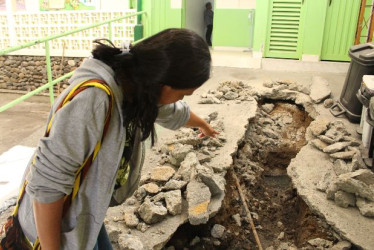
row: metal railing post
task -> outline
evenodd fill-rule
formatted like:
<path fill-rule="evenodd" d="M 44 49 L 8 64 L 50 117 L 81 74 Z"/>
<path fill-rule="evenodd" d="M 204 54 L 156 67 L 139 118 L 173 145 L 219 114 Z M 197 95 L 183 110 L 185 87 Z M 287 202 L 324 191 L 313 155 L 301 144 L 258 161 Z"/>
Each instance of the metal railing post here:
<path fill-rule="evenodd" d="M 50 50 L 49 41 L 46 41 L 45 44 L 45 50 L 46 62 L 47 76 L 49 87 L 49 92 L 51 105 L 53 105 L 54 101 L 54 94 L 53 85 L 49 84 L 51 83 L 53 79 L 52 78 L 52 72 L 51 65 Z"/>
<path fill-rule="evenodd" d="M 110 21 L 108 24 L 108 38 L 111 42 L 112 40 L 112 24 Z"/>

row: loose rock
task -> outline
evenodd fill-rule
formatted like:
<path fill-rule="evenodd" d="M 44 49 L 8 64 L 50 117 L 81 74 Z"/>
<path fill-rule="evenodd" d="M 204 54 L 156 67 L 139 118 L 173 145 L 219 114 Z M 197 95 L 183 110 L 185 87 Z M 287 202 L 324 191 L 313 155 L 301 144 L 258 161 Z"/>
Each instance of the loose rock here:
<path fill-rule="evenodd" d="M 219 239 L 222 238 L 223 235 L 226 229 L 225 227 L 219 224 L 215 224 L 212 229 L 211 231 L 211 235 L 215 238 Z"/>
<path fill-rule="evenodd" d="M 153 203 L 148 199 L 146 199 L 144 203 L 140 206 L 139 211 L 138 211 L 140 216 L 145 222 L 149 224 L 153 224 L 163 220 L 165 218 L 167 214 L 167 210 L 165 207 L 161 205 L 157 205 Z"/>
<path fill-rule="evenodd" d="M 209 216 L 208 207 L 210 203 L 211 194 L 208 187 L 204 184 L 193 179 L 187 186 L 187 190 L 188 212 L 188 217 L 190 224 L 194 225 L 205 224 L 209 220 Z"/>
<path fill-rule="evenodd" d="M 172 167 L 166 166 L 162 166 L 164 167 L 157 167 L 153 169 L 152 168 L 151 175 L 151 179 L 155 181 L 167 181 L 174 175 L 175 171 Z"/>

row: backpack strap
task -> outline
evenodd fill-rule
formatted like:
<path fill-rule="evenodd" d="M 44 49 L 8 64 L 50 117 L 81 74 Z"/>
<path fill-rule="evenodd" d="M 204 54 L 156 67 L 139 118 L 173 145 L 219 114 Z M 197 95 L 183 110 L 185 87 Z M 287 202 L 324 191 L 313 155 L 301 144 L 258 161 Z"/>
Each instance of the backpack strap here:
<path fill-rule="evenodd" d="M 81 83 L 74 87 L 64 98 L 59 104 L 56 109 L 49 122 L 45 133 L 45 137 L 48 137 L 50 132 L 53 120 L 58 110 L 68 103 L 77 95 L 84 90 L 91 87 L 96 87 L 101 89 L 108 94 L 109 102 L 109 108 L 106 114 L 102 137 L 98 141 L 91 155 L 87 157 L 83 163 L 78 169 L 75 173 L 75 180 L 73 189 L 70 195 L 66 195 L 64 199 L 63 211 L 62 216 L 65 215 L 73 200 L 76 196 L 83 181 L 92 163 L 96 157 L 100 149 L 103 140 L 105 136 L 108 129 L 111 116 L 112 109 L 114 101 L 114 96 L 112 91 L 108 85 L 104 81 L 97 79 L 92 79 Z M 17 217 L 19 206 L 24 196 L 26 187 L 28 182 L 25 180 L 21 188 L 18 198 L 16 206 L 12 215 Z M 40 247 L 39 238 L 37 238 L 34 244 L 33 249 L 39 249 Z M 35 156 L 32 163 L 35 164 Z"/>

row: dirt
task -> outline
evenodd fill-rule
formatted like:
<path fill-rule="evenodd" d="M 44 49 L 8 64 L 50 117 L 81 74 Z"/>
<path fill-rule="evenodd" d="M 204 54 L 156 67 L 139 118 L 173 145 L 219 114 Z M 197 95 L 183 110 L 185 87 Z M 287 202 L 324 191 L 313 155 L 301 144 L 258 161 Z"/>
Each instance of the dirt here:
<path fill-rule="evenodd" d="M 231 171 L 236 173 L 240 181 L 241 187 L 246 197 L 248 206 L 255 224 L 263 248 L 272 247 L 276 249 L 282 249 L 286 246 L 295 248 L 314 249 L 307 242 L 312 239 L 319 238 L 335 242 L 337 241 L 332 230 L 324 221 L 312 213 L 306 204 L 297 194 L 286 172 L 286 168 L 302 147 L 306 144 L 305 135 L 306 129 L 312 120 L 302 108 L 286 102 L 275 102 L 273 111 L 267 114 L 263 111 L 259 112 L 255 119 L 248 124 L 246 135 L 240 143 L 237 153 L 233 157 L 233 166 L 226 176 L 226 194 L 222 209 L 217 215 L 210 219 L 208 224 L 200 226 L 193 226 L 186 224 L 179 228 L 166 247 L 173 246 L 177 249 L 224 249 L 258 249 L 253 233 Z M 263 140 L 262 131 L 265 126 L 259 124 L 259 117 L 270 118 L 274 121 L 285 116 L 292 117 L 292 123 L 276 124 L 280 138 L 273 140 L 273 144 L 267 145 L 264 141 L 260 143 L 255 140 Z M 211 230 L 216 223 L 225 226 L 225 232 L 221 238 L 216 239 L 211 236 Z M 235 214 L 240 214 L 241 222 L 240 226 L 233 218 Z"/>

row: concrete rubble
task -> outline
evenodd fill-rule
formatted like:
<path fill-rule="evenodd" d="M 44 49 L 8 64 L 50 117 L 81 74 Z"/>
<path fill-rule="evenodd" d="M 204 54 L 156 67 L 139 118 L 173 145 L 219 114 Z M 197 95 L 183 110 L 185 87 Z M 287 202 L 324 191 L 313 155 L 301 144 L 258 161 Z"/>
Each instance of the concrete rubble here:
<path fill-rule="evenodd" d="M 162 249 L 180 226 L 187 222 L 193 225 L 204 224 L 218 212 L 221 207 L 225 194 L 225 176 L 232 163 L 232 154 L 236 153 L 240 140 L 246 132 L 245 125 L 257 116 L 260 133 L 253 133 L 253 138 L 259 149 L 275 145 L 280 136 L 282 125 L 292 123 L 292 117 L 282 116 L 272 119 L 267 116 L 274 108 L 274 104 L 267 103 L 259 110 L 256 105 L 264 99 L 292 101 L 303 107 L 314 120 L 306 131 L 307 144 L 292 161 L 287 170 L 298 193 L 313 211 L 325 219 L 345 241 L 335 243 L 318 238 L 307 241 L 315 249 L 349 249 L 352 243 L 364 249 L 370 249 L 374 244 L 373 230 L 374 222 L 370 217 L 374 217 L 374 175 L 366 166 L 361 155 L 362 147 L 361 142 L 353 136 L 352 129 L 344 122 L 332 118 L 320 106 L 328 107 L 331 103 L 329 86 L 327 81 L 319 77 L 313 77 L 310 86 L 303 85 L 290 81 L 280 81 L 266 82 L 258 86 L 253 86 L 248 83 L 230 81 L 222 82 L 216 90 L 211 90 L 201 95 L 200 104 L 207 104 L 205 119 L 221 133 L 215 138 L 198 138 L 199 131 L 188 128 L 183 128 L 176 132 L 175 136 L 157 147 L 152 158 L 144 165 L 150 167 L 144 170 L 140 185 L 135 194 L 122 205 L 109 208 L 105 222 L 110 239 L 117 249 Z M 241 173 L 244 180 L 251 183 L 256 181 L 255 173 L 263 171 L 259 165 L 248 160 L 246 169 Z M 211 231 L 216 247 L 220 244 L 220 238 L 225 235 L 226 229 L 223 225 L 215 224 Z M 298 249 L 292 243 L 283 242 L 277 248 L 269 247 L 265 249 Z M 305 131 L 288 135 L 289 141 L 298 141 Z M 241 226 L 243 218 L 238 213 L 232 217 L 237 225 Z M 250 155 L 252 149 L 245 145 L 240 152 Z M 189 245 L 196 245 L 201 241 L 197 236 Z M 284 234 L 280 233 L 278 239 L 283 240 Z M 282 229 L 282 221 L 276 224 Z M 315 104 L 325 101 L 322 105 Z M 220 117 L 222 112 L 226 117 Z"/>
<path fill-rule="evenodd" d="M 333 171 L 325 173 L 321 180 L 316 185 L 317 189 L 326 193 L 326 197 L 331 200 L 334 200 L 337 205 L 344 208 L 357 206 L 363 216 L 373 217 L 374 210 L 369 210 L 374 208 L 374 173 L 367 168 L 362 158 L 359 146 L 361 145 L 360 141 L 350 136 L 351 134 L 347 130 L 341 121 L 328 122 L 327 120 L 317 120 L 313 121 L 309 129 L 311 135 L 317 139 L 310 139 L 311 145 L 329 155 L 333 163 Z M 365 204 L 365 209 L 361 209 L 359 205 Z M 356 203 L 357 198 L 364 202 Z"/>
<path fill-rule="evenodd" d="M 290 165 L 288 172 L 297 190 L 313 211 L 325 217 L 330 224 L 336 225 L 335 229 L 347 239 L 357 245 L 365 248 L 365 244 L 354 235 L 338 228 L 334 219 L 326 218 L 324 211 L 315 205 L 304 192 L 308 185 L 300 181 L 300 176 L 295 167 L 305 166 L 305 162 L 299 162 L 306 157 L 315 163 L 315 159 L 323 159 L 329 161 L 331 171 L 326 172 L 312 183 L 318 193 L 325 192 L 324 205 L 328 204 L 330 209 L 335 209 L 327 198 L 334 200 L 335 206 L 347 207 L 358 206 L 363 216 L 359 220 L 364 226 L 372 224 L 365 216 L 372 216 L 372 184 L 370 175 L 362 159 L 360 152 L 360 141 L 354 138 L 341 121 L 322 118 L 315 105 L 329 97 L 328 83 L 323 79 L 317 77 L 312 79 L 312 85 L 306 86 L 288 81 L 267 82 L 260 86 L 253 87 L 243 82 L 222 82 L 216 90 L 211 90 L 201 95 L 200 104 L 213 104 L 205 119 L 221 133 L 216 139 L 204 139 L 197 137 L 198 131 L 186 128 L 181 129 L 172 139 L 159 146 L 156 152 L 158 165 L 142 176 L 141 185 L 133 197 L 122 206 L 110 208 L 106 221 L 107 225 L 117 228 L 119 222 L 123 229 L 112 242 L 117 242 L 119 249 L 161 249 L 172 236 L 179 226 L 187 222 L 193 225 L 205 224 L 219 209 L 225 193 L 225 174 L 232 161 L 229 156 L 222 160 L 223 155 L 235 153 L 236 144 L 246 131 L 242 126 L 232 138 L 232 128 L 228 129 L 226 125 L 229 118 L 221 119 L 215 105 L 220 105 L 218 110 L 225 109 L 236 112 L 229 106 L 246 102 L 251 111 L 240 111 L 248 114 L 242 124 L 255 117 L 258 100 L 268 99 L 279 100 L 290 100 L 303 107 L 314 120 L 307 131 L 307 138 L 310 143 L 304 147 Z M 281 125 L 291 123 L 292 117 L 279 116 L 276 120 L 267 118 L 266 114 L 275 109 L 273 104 L 269 103 L 262 106 L 258 122 L 262 127 L 262 136 L 256 139 L 259 145 L 269 146 L 278 139 Z M 342 249 L 351 243 L 342 241 L 333 246 L 332 242 L 323 242 L 320 238 L 308 242 L 311 246 L 319 248 L 327 247 L 335 249 Z M 263 170 L 258 165 L 249 163 L 250 168 L 241 176 L 247 181 L 255 181 L 254 172 Z M 224 232 L 225 228 L 218 224 L 212 232 L 219 246 L 219 238 Z M 132 237 L 138 248 L 125 248 L 126 240 Z M 303 131 L 290 136 L 291 140 L 298 140 Z M 284 249 L 297 248 L 284 241 Z M 136 243 L 138 238 L 147 238 L 141 245 Z M 241 221 L 240 215 L 233 218 L 239 226 Z M 323 94 L 315 92 L 317 88 L 324 88 Z M 318 156 L 310 156 L 312 152 L 320 152 Z M 122 216 L 123 220 L 115 221 L 116 216 Z M 243 147 L 242 152 L 252 149 Z M 365 191 L 358 192 L 362 187 L 366 187 Z M 194 239 L 194 245 L 201 239 Z M 235 113 L 234 120 L 240 118 Z M 319 170 L 318 175 L 324 172 Z M 227 103 L 228 107 L 223 106 Z"/>
<path fill-rule="evenodd" d="M 237 117 L 240 111 L 248 114 L 233 126 L 241 126 L 227 133 L 237 139 L 229 144 L 226 138 L 225 124 L 217 112 L 209 112 L 205 118 L 220 134 L 215 138 L 198 138 L 199 131 L 188 128 L 181 128 L 174 137 L 158 147 L 155 152 L 158 160 L 157 166 L 149 169 L 147 173 L 142 176 L 140 185 L 134 196 L 127 200 L 124 205 L 110 208 L 105 222 L 108 227 L 108 233 L 117 228 L 123 228 L 120 233 L 113 234 L 112 241 L 120 249 L 161 249 L 167 242 L 179 226 L 187 222 L 193 225 L 205 224 L 213 216 L 218 212 L 224 197 L 225 187 L 225 174 L 232 161 L 230 154 L 225 155 L 218 153 L 229 149 L 233 154 L 237 146 L 236 143 L 244 133 L 248 119 L 255 115 L 256 105 L 250 108 L 242 109 L 232 114 Z M 147 241 L 141 241 L 142 245 L 135 242 L 139 239 L 147 238 Z M 130 247 L 131 237 L 134 237 L 134 243 Z"/>

